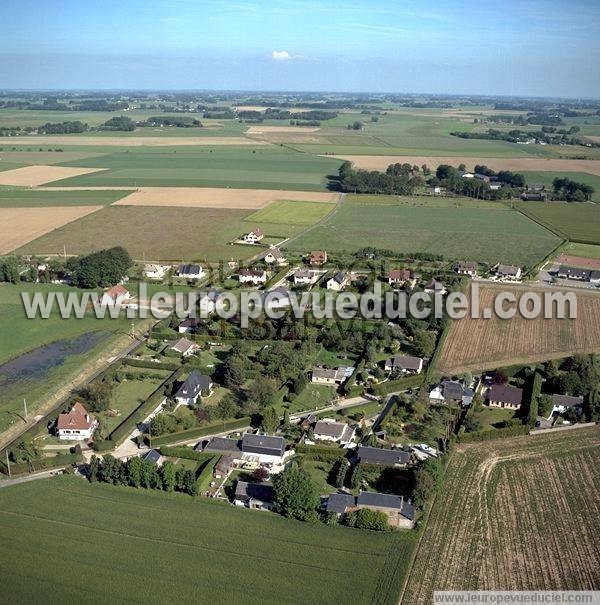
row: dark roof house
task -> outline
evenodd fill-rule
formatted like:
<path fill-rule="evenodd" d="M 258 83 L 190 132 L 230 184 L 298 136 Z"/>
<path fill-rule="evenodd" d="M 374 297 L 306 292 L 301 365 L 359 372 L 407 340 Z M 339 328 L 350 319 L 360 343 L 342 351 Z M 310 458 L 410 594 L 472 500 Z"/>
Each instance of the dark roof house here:
<path fill-rule="evenodd" d="M 285 440 L 279 436 L 259 435 L 250 433 L 246 433 L 243 435 L 241 448 L 243 453 L 256 454 L 275 456 L 283 456 L 285 452 Z"/>
<path fill-rule="evenodd" d="M 364 446 L 359 446 L 358 451 L 358 458 L 361 463 L 370 464 L 381 466 L 404 466 L 408 465 L 411 459 L 411 453 L 406 451 L 379 448 Z"/>

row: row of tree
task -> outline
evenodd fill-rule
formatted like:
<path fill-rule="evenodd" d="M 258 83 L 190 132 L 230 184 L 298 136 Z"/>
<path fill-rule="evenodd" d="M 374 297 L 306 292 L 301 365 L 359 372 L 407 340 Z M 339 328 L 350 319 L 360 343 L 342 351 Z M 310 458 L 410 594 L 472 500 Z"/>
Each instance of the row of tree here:
<path fill-rule="evenodd" d="M 127 273 L 133 262 L 127 251 L 122 246 L 118 246 L 68 260 L 66 264 L 66 269 L 71 274 L 74 284 L 82 288 L 91 288 L 112 286 L 120 282 Z"/>
<path fill-rule="evenodd" d="M 411 168 L 410 172 L 402 169 L 403 165 L 399 164 L 390 165 L 385 173 L 379 171 L 355 170 L 350 162 L 343 162 L 339 169 L 339 184 L 342 191 L 356 193 L 392 194 L 399 195 L 412 195 L 420 187 L 424 186 L 425 179 Z"/>
<path fill-rule="evenodd" d="M 569 202 L 583 202 L 591 200 L 595 190 L 592 186 L 584 183 L 574 181 L 566 177 L 558 177 L 553 180 L 553 195 L 554 199 L 563 200 Z"/>

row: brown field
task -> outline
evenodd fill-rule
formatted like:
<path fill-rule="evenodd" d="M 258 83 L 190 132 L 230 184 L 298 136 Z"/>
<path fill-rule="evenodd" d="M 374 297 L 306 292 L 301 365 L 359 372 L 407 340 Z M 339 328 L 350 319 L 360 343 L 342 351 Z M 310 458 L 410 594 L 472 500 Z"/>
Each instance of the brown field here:
<path fill-rule="evenodd" d="M 0 254 L 6 254 L 49 232 L 75 220 L 103 208 L 102 206 L 72 206 L 70 207 L 15 208 L 0 208 Z"/>
<path fill-rule="evenodd" d="M 337 156 L 326 156 L 350 161 L 358 168 L 374 170 L 381 170 L 393 163 L 399 162 L 419 165 L 426 164 L 431 168 L 435 168 L 442 163 L 457 166 L 463 162 L 469 169 L 473 169 L 475 164 L 483 163 L 493 170 L 551 171 L 566 172 L 583 172 L 595 175 L 600 175 L 600 160 L 584 160 L 528 158 L 477 158 L 461 156 L 451 157 L 401 156 L 352 155 Z"/>
<path fill-rule="evenodd" d="M 556 262 L 562 264 L 594 270 L 600 270 L 600 259 L 593 259 L 584 257 L 576 256 L 566 254 L 562 254 L 556 258 Z"/>
<path fill-rule="evenodd" d="M 335 202 L 338 196 L 334 193 L 330 193 L 277 190 L 242 189 L 200 188 L 174 187 L 142 187 L 130 195 L 118 201 L 117 205 L 140 206 L 187 207 L 210 208 L 256 209 L 261 208 L 275 201 L 280 200 L 324 202 Z"/>
<path fill-rule="evenodd" d="M 459 446 L 452 454 L 446 471 L 445 486 L 435 501 L 401 599 L 403 605 L 431 604 L 434 590 L 598 590 L 600 584 L 600 429 L 593 427 Z"/>
<path fill-rule="evenodd" d="M 112 136 L 52 136 L 27 136 L 27 145 L 58 145 L 105 146 L 130 147 L 137 146 L 157 147 L 170 146 L 217 146 L 222 145 L 239 146 L 250 145 L 254 146 L 267 144 L 241 137 L 201 137 L 141 136 L 124 136 L 120 137 Z"/>
<path fill-rule="evenodd" d="M 59 180 L 104 170 L 100 168 L 63 167 L 39 165 L 34 165 L 0 172 L 0 185 L 21 186 L 35 186 Z"/>
<path fill-rule="evenodd" d="M 285 126 L 270 126 L 251 126 L 245 133 L 249 135 L 258 134 L 281 133 L 312 133 L 320 130 L 320 127 Z"/>
<path fill-rule="evenodd" d="M 577 303 L 577 319 L 544 319 L 542 315 L 534 319 L 525 319 L 518 313 L 511 319 L 502 320 L 494 316 L 489 319 L 467 317 L 453 322 L 446 336 L 436 369 L 441 374 L 450 375 L 473 370 L 486 370 L 516 364 L 521 364 L 578 354 L 600 352 L 600 295 L 592 292 L 576 291 Z M 521 293 L 531 290 L 532 286 L 481 285 L 480 290 L 480 309 L 492 308 L 495 297 L 500 291 L 513 291 L 518 300 Z M 539 294 L 559 290 L 535 288 Z"/>

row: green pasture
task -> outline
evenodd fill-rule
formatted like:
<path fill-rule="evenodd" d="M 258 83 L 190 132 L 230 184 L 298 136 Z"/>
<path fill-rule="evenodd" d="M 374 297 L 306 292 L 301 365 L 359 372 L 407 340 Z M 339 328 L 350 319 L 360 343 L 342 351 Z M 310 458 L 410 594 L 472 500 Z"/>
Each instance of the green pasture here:
<path fill-rule="evenodd" d="M 53 191 L 30 189 L 5 188 L 0 190 L 0 208 L 39 207 L 84 206 L 93 206 L 108 205 L 131 193 L 131 191 L 90 190 L 84 191 Z"/>
<path fill-rule="evenodd" d="M 321 220 L 335 208 L 335 205 L 330 203 L 311 202 L 291 201 L 283 200 L 272 203 L 248 216 L 246 220 L 249 221 L 264 222 L 274 224 L 311 225 Z"/>

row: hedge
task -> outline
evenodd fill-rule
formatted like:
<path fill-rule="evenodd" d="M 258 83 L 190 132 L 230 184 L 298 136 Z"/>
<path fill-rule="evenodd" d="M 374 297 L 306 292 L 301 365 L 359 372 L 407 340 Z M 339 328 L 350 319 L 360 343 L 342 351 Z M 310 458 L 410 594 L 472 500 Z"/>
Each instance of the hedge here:
<path fill-rule="evenodd" d="M 164 446 L 160 447 L 160 452 L 163 456 L 186 459 L 198 461 L 206 461 L 213 457 L 215 453 L 206 453 L 198 451 L 186 446 L 177 447 Z"/>
<path fill-rule="evenodd" d="M 216 465 L 221 458 L 221 455 L 213 455 L 200 469 L 196 482 L 199 494 L 200 493 L 207 490 L 213 478 L 214 469 Z"/>
<path fill-rule="evenodd" d="M 11 475 L 29 474 L 30 472 L 37 472 L 49 469 L 63 467 L 80 462 L 84 459 L 81 454 L 72 454 L 61 454 L 51 457 L 37 459 L 33 461 L 31 465 L 27 463 L 10 463 Z M 8 475 L 8 468 L 5 462 L 0 462 L 0 470 L 3 474 Z M 33 471 L 31 469 L 33 466 Z"/>
<path fill-rule="evenodd" d="M 528 425 L 518 425 L 518 426 L 502 429 L 488 430 L 470 433 L 464 433 L 456 436 L 456 441 L 460 443 L 465 443 L 491 440 L 525 435 L 529 434 L 530 428 Z"/>
<path fill-rule="evenodd" d="M 190 440 L 208 435 L 239 429 L 249 426 L 251 421 L 250 416 L 237 419 L 232 419 L 224 422 L 220 422 L 173 433 L 166 434 L 159 437 L 152 437 L 152 446 L 158 446 Z"/>
<path fill-rule="evenodd" d="M 298 444 L 295 448 L 296 453 L 302 454 L 307 458 L 312 460 L 325 462 L 347 457 L 346 456 L 347 452 L 350 451 L 338 447 L 315 445 L 315 446 L 304 444 Z"/>
<path fill-rule="evenodd" d="M 381 396 L 400 391 L 413 387 L 421 385 L 424 381 L 424 376 L 420 374 L 418 374 L 394 380 L 391 380 L 377 385 L 373 387 L 374 395 Z"/>
<path fill-rule="evenodd" d="M 128 365 L 134 367 L 150 369 L 158 369 L 167 370 L 172 372 L 176 371 L 181 368 L 181 365 L 177 363 L 159 362 L 153 362 L 149 360 L 144 360 L 133 358 L 124 358 L 122 361 L 124 365 Z"/>

